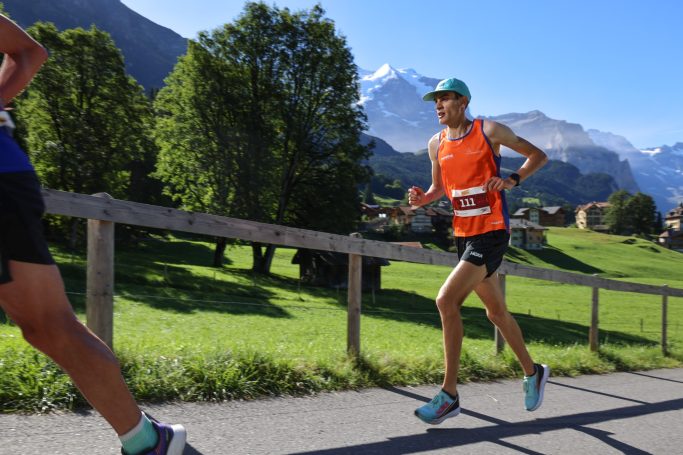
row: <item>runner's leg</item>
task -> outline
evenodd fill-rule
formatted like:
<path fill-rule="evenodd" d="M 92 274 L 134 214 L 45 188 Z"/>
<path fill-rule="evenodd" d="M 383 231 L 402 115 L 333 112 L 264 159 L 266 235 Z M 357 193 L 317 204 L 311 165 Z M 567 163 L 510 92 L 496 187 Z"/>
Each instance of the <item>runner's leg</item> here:
<path fill-rule="evenodd" d="M 520 327 L 514 318 L 509 312 L 506 306 L 505 299 L 499 279 L 498 274 L 494 274 L 479 283 L 474 289 L 476 293 L 482 301 L 485 306 L 488 318 L 498 328 L 508 344 L 518 359 L 526 375 L 532 375 L 534 371 L 533 361 L 526 347 Z"/>
<path fill-rule="evenodd" d="M 63 368 L 93 407 L 107 420 L 119 435 L 127 432 L 138 423 L 141 413 L 123 380 L 118 362 L 109 348 L 77 319 L 67 299 L 58 266 L 9 261 L 12 282 L 0 285 L 0 306 L 20 328 L 26 340 L 33 346 L 47 355 Z"/>
<path fill-rule="evenodd" d="M 442 322 L 445 363 L 445 371 L 443 389 L 452 395 L 457 394 L 457 381 L 460 361 L 462 342 L 464 333 L 460 309 L 465 299 L 477 285 L 485 278 L 486 272 L 485 266 L 477 266 L 467 261 L 460 261 L 450 274 L 439 291 L 436 302 Z"/>

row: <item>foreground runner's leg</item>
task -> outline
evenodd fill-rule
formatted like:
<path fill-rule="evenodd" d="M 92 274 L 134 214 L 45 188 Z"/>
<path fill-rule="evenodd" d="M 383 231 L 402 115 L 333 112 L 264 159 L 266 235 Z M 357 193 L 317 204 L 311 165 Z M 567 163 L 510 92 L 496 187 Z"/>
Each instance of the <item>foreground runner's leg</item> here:
<path fill-rule="evenodd" d="M 170 425 L 159 422 L 153 418 L 143 413 L 139 424 L 140 430 L 138 434 L 128 435 L 123 435 L 121 439 L 123 443 L 122 455 L 182 455 L 185 446 L 186 434 L 185 428 L 181 425 Z M 151 432 L 154 437 L 153 442 L 144 442 L 146 437 L 145 432 Z"/>

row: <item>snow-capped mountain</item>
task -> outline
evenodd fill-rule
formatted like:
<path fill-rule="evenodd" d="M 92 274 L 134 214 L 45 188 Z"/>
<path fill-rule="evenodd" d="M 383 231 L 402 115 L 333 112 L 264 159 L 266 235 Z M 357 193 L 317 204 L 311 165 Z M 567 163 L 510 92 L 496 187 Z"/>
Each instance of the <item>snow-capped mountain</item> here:
<path fill-rule="evenodd" d="M 665 212 L 683 201 L 683 144 L 679 143 L 671 147 L 664 146 L 642 151 L 637 149 L 624 137 L 591 129 L 585 131 L 582 125 L 549 118 L 538 110 L 527 113 L 512 113 L 488 118 L 507 125 L 516 133 L 542 148 L 552 158 L 573 164 L 583 173 L 606 173 L 612 176 L 621 188 L 633 193 L 639 190 L 652 196 L 661 212 Z M 441 128 L 434 114 L 433 104 L 421 101 L 423 94 L 433 89 L 440 79 L 422 76 L 413 69 L 396 69 L 385 63 L 376 72 L 359 70 L 361 89 L 360 99 L 368 118 L 368 134 L 381 138 L 400 152 L 415 152 L 426 149 L 427 140 Z"/>
<path fill-rule="evenodd" d="M 654 198 L 658 208 L 663 213 L 683 202 L 683 143 L 677 143 L 672 146 L 663 146 L 642 150 L 636 149 L 625 137 L 590 129 L 588 132 L 593 140 L 597 144 L 616 151 L 624 158 L 628 159 L 642 192 L 650 195 Z"/>
<path fill-rule="evenodd" d="M 368 120 L 369 129 L 367 133 L 385 140 L 395 149 L 401 152 L 415 152 L 426 147 L 429 137 L 440 129 L 434 110 L 433 104 L 422 101 L 421 96 L 435 87 L 439 80 L 421 76 L 411 69 L 395 69 L 385 63 L 376 72 L 360 71 L 360 77 L 361 92 L 360 103 L 364 107 Z"/>
<path fill-rule="evenodd" d="M 528 140 L 542 149 L 548 154 L 549 158 L 573 164 L 584 174 L 593 173 L 603 173 L 611 175 L 620 187 L 632 193 L 639 191 L 639 186 L 632 172 L 629 162 L 614 151 L 595 143 L 581 125 L 551 118 L 536 110 L 526 113 L 514 113 L 491 117 L 485 117 L 509 126 L 515 133 Z M 503 155 L 509 155 L 515 153 L 508 150 L 502 149 Z"/>

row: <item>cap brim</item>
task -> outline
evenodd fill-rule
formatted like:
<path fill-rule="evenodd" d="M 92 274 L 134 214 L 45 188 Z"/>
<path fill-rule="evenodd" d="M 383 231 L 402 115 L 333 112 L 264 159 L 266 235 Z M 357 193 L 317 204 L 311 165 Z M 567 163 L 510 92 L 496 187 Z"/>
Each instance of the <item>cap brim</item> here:
<path fill-rule="evenodd" d="M 464 96 L 468 98 L 467 95 L 463 95 L 463 94 L 455 90 L 434 90 L 436 91 L 429 92 L 422 97 L 423 101 L 434 101 L 439 93 L 455 93 L 460 96 Z"/>
<path fill-rule="evenodd" d="M 436 96 L 437 91 L 431 91 L 433 92 L 429 92 L 422 97 L 423 101 L 434 101 Z"/>

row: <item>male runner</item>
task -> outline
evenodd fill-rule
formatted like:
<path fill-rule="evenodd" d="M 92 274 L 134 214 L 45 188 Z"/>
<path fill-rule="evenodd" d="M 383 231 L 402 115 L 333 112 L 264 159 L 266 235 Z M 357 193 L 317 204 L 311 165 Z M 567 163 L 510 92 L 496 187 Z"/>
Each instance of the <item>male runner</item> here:
<path fill-rule="evenodd" d="M 455 78 L 440 81 L 434 91 L 424 94 L 423 101 L 434 101 L 438 120 L 445 128 L 431 138 L 428 144 L 428 151 L 432 166 L 432 184 L 426 192 L 416 186 L 409 190 L 409 203 L 415 207 L 428 204 L 446 194 L 452 203 L 454 212 L 453 228 L 456 239 L 459 262 L 440 289 L 436 301 L 442 323 L 445 364 L 445 375 L 441 389 L 431 402 L 415 410 L 415 415 L 426 423 L 437 424 L 460 413 L 457 379 L 463 335 L 463 328 L 460 309 L 466 297 L 474 290 L 485 305 L 488 318 L 500 331 L 517 357 L 524 371 L 525 409 L 535 411 L 542 404 L 544 387 L 551 369 L 546 365 L 534 363 L 526 348 L 520 328 L 507 309 L 496 271 L 503 259 L 509 240 L 509 216 L 503 190 L 509 190 L 518 185 L 544 165 L 547 160 L 545 153 L 527 141 L 517 136 L 506 126 L 493 121 L 480 119 L 470 120 L 464 115 L 472 96 L 465 83 Z M 500 174 L 501 144 L 528 158 L 524 164 L 514 173 L 503 179 Z"/>
<path fill-rule="evenodd" d="M 63 368 L 93 407 L 107 420 L 121 438 L 123 454 L 181 455 L 185 444 L 185 429 L 180 425 L 167 425 L 150 418 L 140 410 L 124 382 L 118 362 L 111 350 L 76 318 L 66 296 L 60 273 L 51 256 L 43 235 L 41 222 L 44 206 L 37 177 L 26 155 L 11 138 L 12 120 L 4 108 L 30 81 L 48 56 L 44 48 L 5 16 L 0 15 L 0 51 L 4 55 L 0 71 L 0 307 L 20 328 L 25 339 Z"/>

